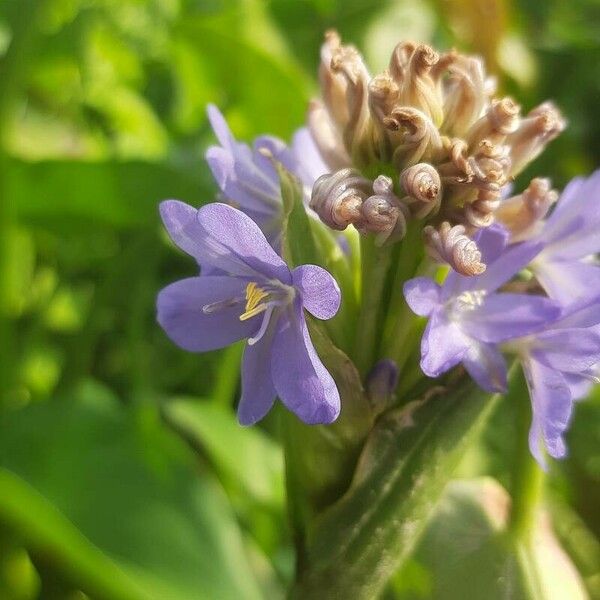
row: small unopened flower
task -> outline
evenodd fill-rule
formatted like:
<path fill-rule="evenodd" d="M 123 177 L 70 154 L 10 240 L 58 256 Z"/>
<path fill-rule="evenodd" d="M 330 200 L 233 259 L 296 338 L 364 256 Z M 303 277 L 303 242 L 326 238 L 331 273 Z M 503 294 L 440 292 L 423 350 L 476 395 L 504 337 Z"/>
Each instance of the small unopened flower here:
<path fill-rule="evenodd" d="M 223 203 L 211 203 L 197 211 L 179 201 L 164 201 L 160 208 L 163 221 L 172 239 L 180 248 L 194 257 L 204 270 L 200 275 L 175 282 L 162 290 L 157 299 L 157 319 L 174 343 L 189 351 L 200 352 L 221 348 L 241 339 L 247 339 L 242 368 L 242 394 L 238 409 L 238 418 L 242 424 L 250 425 L 264 417 L 278 396 L 286 407 L 308 424 L 332 423 L 340 412 L 340 398 L 335 382 L 320 360 L 312 344 L 305 320 L 304 309 L 319 319 L 328 319 L 336 315 L 340 302 L 340 291 L 335 281 L 327 271 L 315 265 L 302 265 L 291 271 L 269 244 L 257 225 L 242 212 Z"/>
<path fill-rule="evenodd" d="M 314 181 L 327 169 L 307 129 L 301 129 L 295 134 L 291 148 L 274 136 L 261 136 L 255 140 L 252 147 L 235 139 L 222 115 L 215 106 L 210 105 L 207 110 L 208 116 L 220 145 L 210 147 L 206 153 L 206 160 L 221 191 L 224 200 L 248 214 L 259 226 L 273 247 L 279 250 L 281 234 L 282 204 L 279 178 L 271 158 L 278 160 L 303 183 L 305 199 L 308 202 Z"/>
<path fill-rule="evenodd" d="M 511 242 L 517 242 L 532 238 L 543 226 L 543 220 L 558 197 L 557 192 L 551 188 L 551 180 L 544 178 L 534 178 L 525 191 L 501 202 L 495 212 L 495 218 L 511 232 Z"/>
<path fill-rule="evenodd" d="M 497 290 L 527 264 L 540 248 L 529 245 L 514 245 L 505 251 L 508 235 L 504 229 L 493 227 L 482 231 L 478 240 L 483 259 L 488 266 L 482 275 L 468 277 L 451 272 L 441 286 L 430 279 L 421 276 L 405 283 L 404 292 L 407 303 L 416 314 L 430 318 L 421 342 L 421 367 L 426 376 L 437 377 L 461 362 L 473 378 L 484 390 L 492 392 L 504 391 L 506 386 L 506 366 L 498 347 L 498 343 L 518 338 L 539 330 L 558 316 L 560 310 L 555 303 L 542 296 L 496 292 Z"/>

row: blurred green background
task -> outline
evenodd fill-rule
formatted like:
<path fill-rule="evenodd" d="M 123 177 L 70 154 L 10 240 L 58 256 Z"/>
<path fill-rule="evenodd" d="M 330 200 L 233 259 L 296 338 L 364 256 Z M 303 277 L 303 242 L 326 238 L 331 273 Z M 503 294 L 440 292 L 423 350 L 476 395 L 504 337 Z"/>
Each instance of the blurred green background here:
<path fill-rule="evenodd" d="M 316 93 L 316 71 L 322 34 L 331 26 L 362 49 L 373 70 L 383 67 L 396 41 L 408 38 L 482 54 L 505 92 L 514 95 L 527 110 L 549 97 L 557 101 L 571 126 L 521 178 L 521 184 L 534 174 L 550 176 L 559 189 L 575 174 L 589 174 L 600 162 L 600 3 L 596 0 L 379 0 L 0 0 L 0 598 L 212 599 L 280 598 L 293 573 L 293 550 L 285 517 L 282 461 L 275 415 L 251 430 L 238 427 L 234 417 L 240 346 L 207 355 L 186 354 L 169 342 L 154 321 L 154 297 L 163 284 L 194 273 L 194 262 L 173 248 L 159 226 L 157 202 L 176 197 L 196 206 L 212 200 L 217 192 L 202 155 L 214 140 L 205 116 L 205 105 L 212 101 L 222 109 L 237 136 L 246 140 L 266 131 L 286 139 L 302 124 L 308 99 Z M 548 495 L 557 533 L 593 595 L 600 593 L 600 396 L 579 405 L 569 438 L 570 458 L 552 466 Z M 438 539 L 435 553 L 426 557 L 421 550 L 387 590 L 388 598 L 433 598 L 435 582 L 441 580 L 460 597 L 465 577 L 444 569 L 444 556 L 457 554 L 460 540 L 483 534 L 477 520 L 466 519 L 462 535 Z M 487 474 L 505 482 L 512 432 L 509 406 L 504 404 L 461 468 L 463 478 Z M 460 499 L 446 499 L 460 512 Z"/>

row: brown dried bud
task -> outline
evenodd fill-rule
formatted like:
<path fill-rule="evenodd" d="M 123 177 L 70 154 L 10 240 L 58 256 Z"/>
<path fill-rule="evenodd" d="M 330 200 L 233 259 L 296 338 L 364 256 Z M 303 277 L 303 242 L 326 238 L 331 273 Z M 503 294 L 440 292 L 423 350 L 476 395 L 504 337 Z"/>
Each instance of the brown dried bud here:
<path fill-rule="evenodd" d="M 406 232 L 407 219 L 409 215 L 407 208 L 394 193 L 392 179 L 380 174 L 373 183 L 373 195 L 367 198 L 362 204 L 361 211 L 363 218 L 360 228 L 362 232 L 376 233 L 376 242 L 379 246 L 388 241 L 397 241 L 403 238 Z"/>
<path fill-rule="evenodd" d="M 331 117 L 340 127 L 344 127 L 349 121 L 349 115 L 348 108 L 346 104 L 346 96 L 348 84 L 345 77 L 332 69 L 332 60 L 335 54 L 342 48 L 339 34 L 335 30 L 330 30 L 325 33 L 325 40 L 321 48 L 321 60 L 319 68 L 319 79 L 323 101 Z"/>
<path fill-rule="evenodd" d="M 476 180 L 475 185 L 485 189 L 495 189 L 500 187 L 506 183 L 510 169 L 511 163 L 509 156 L 509 147 L 507 146 L 493 144 L 490 140 L 484 139 L 480 143 L 475 155 L 468 158 L 469 165 Z"/>
<path fill-rule="evenodd" d="M 308 125 L 314 140 L 322 157 L 329 167 L 335 170 L 351 165 L 351 160 L 345 148 L 340 134 L 323 104 L 319 100 L 314 100 L 309 103 L 308 118 Z"/>
<path fill-rule="evenodd" d="M 400 170 L 404 167 L 417 163 L 423 159 L 427 159 L 442 150 L 442 141 L 437 128 L 428 116 L 416 108 L 410 107 L 398 107 L 393 110 L 390 116 L 384 119 L 384 125 L 391 131 L 400 133 L 397 137 L 400 144 L 396 147 L 392 160 L 393 164 Z"/>
<path fill-rule="evenodd" d="M 566 121 L 556 106 L 550 102 L 545 102 L 533 110 L 522 120 L 518 129 L 512 134 L 508 136 L 506 142 L 511 148 L 510 153 L 512 165 L 510 175 L 514 176 L 522 171 L 528 163 L 532 161 L 541 153 L 548 143 L 557 137 L 566 128 Z"/>
<path fill-rule="evenodd" d="M 507 136 L 515 132 L 519 126 L 520 120 L 520 106 L 509 97 L 505 98 L 493 101 L 484 116 L 474 123 L 467 134 L 466 138 L 472 148 L 476 147 L 484 138 L 495 144 L 503 144 Z"/>
<path fill-rule="evenodd" d="M 429 46 L 422 44 L 416 45 L 411 42 L 404 42 L 396 46 L 391 58 L 389 72 L 396 82 L 399 89 L 398 104 L 417 108 L 424 113 L 439 127 L 443 119 L 443 103 L 440 89 L 436 81 L 431 75 L 431 70 L 439 61 L 439 54 Z"/>
<path fill-rule="evenodd" d="M 424 227 L 423 233 L 428 254 L 436 261 L 449 264 L 454 270 L 463 275 L 470 276 L 479 275 L 485 271 L 486 265 L 481 262 L 481 253 L 476 243 L 465 234 L 465 227 L 461 225 L 452 226 L 447 222 L 443 222 L 437 231 L 433 226 Z"/>
<path fill-rule="evenodd" d="M 489 93 L 489 83 L 485 76 L 485 71 L 481 58 L 461 55 L 456 55 L 448 68 L 449 76 L 448 80 L 445 84 L 444 97 L 444 119 L 441 129 L 446 133 L 453 136 L 462 137 L 473 123 L 480 117 L 488 101 Z"/>
<path fill-rule="evenodd" d="M 530 183 L 527 189 L 522 193 L 503 201 L 496 212 L 496 218 L 511 231 L 511 241 L 515 242 L 527 239 L 534 234 L 551 207 L 558 198 L 558 193 L 552 189 L 550 180 L 545 178 L 535 178 Z"/>
<path fill-rule="evenodd" d="M 333 229 L 343 230 L 350 224 L 359 224 L 362 220 L 361 205 L 368 196 L 371 190 L 371 182 L 363 177 L 356 171 L 347 167 L 332 174 L 322 175 L 314 184 L 309 205 L 319 216 L 324 223 Z"/>
<path fill-rule="evenodd" d="M 415 217 L 422 218 L 435 213 L 439 210 L 442 194 L 442 188 L 439 174 L 433 166 L 427 163 L 419 163 L 408 168 L 403 171 L 400 176 L 400 182 L 405 192 L 408 196 L 407 202 L 412 205 L 412 211 Z"/>
<path fill-rule="evenodd" d="M 482 228 L 489 227 L 494 221 L 496 211 L 500 205 L 500 198 L 501 194 L 499 189 L 480 189 L 476 200 L 471 203 L 466 204 L 464 208 L 464 217 L 467 224 L 475 228 Z"/>

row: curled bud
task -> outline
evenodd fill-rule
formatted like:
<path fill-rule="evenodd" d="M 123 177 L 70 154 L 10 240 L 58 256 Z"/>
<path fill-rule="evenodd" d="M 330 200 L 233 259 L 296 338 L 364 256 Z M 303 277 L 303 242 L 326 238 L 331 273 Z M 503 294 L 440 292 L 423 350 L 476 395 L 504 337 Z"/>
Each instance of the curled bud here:
<path fill-rule="evenodd" d="M 363 219 L 360 228 L 362 232 L 376 233 L 376 245 L 381 245 L 388 241 L 397 241 L 403 238 L 406 232 L 408 209 L 394 193 L 392 180 L 386 176 L 380 174 L 373 183 L 373 194 L 364 200 L 361 209 Z"/>
<path fill-rule="evenodd" d="M 533 235 L 550 208 L 557 201 L 558 193 L 552 189 L 550 180 L 545 178 L 535 178 L 530 183 L 527 189 L 521 194 L 512 197 L 502 202 L 496 212 L 496 218 L 511 231 L 511 241 L 515 242 L 527 239 Z"/>
<path fill-rule="evenodd" d="M 356 171 L 346 167 L 332 174 L 322 175 L 314 184 L 309 205 L 319 216 L 324 223 L 333 229 L 343 230 L 350 224 L 361 224 L 362 218 L 361 206 L 371 191 L 371 182 L 363 177 Z"/>
<path fill-rule="evenodd" d="M 341 41 L 339 34 L 335 30 L 330 30 L 325 33 L 325 40 L 321 48 L 321 60 L 319 68 L 319 79 L 323 101 L 331 117 L 340 127 L 344 127 L 348 122 L 350 117 L 346 103 L 346 96 L 348 84 L 345 77 L 331 67 L 333 58 L 342 48 Z"/>
<path fill-rule="evenodd" d="M 500 187 L 507 182 L 511 164 L 508 146 L 494 144 L 489 139 L 484 139 L 479 144 L 477 151 L 474 156 L 469 157 L 468 161 L 476 181 L 475 186 L 486 189 L 495 189 Z"/>
<path fill-rule="evenodd" d="M 489 227 L 494 221 L 496 211 L 500 205 L 500 188 L 495 189 L 481 189 L 476 200 L 471 203 L 466 204 L 464 208 L 464 217 L 467 224 L 475 228 L 482 228 Z"/>
<path fill-rule="evenodd" d="M 465 234 L 465 227 L 461 225 L 452 226 L 447 222 L 443 222 L 437 230 L 432 226 L 425 227 L 423 233 L 428 254 L 438 262 L 447 263 L 457 272 L 466 276 L 479 275 L 485 271 L 486 265 L 481 262 L 481 253 L 476 243 Z"/>
<path fill-rule="evenodd" d="M 488 108 L 484 116 L 474 123 L 465 137 L 473 148 L 484 139 L 486 139 L 495 144 L 502 144 L 505 140 L 507 136 L 515 132 L 519 126 L 520 120 L 520 106 L 509 97 L 498 100 L 494 100 Z"/>
<path fill-rule="evenodd" d="M 398 132 L 397 136 L 399 143 L 394 152 L 392 161 L 399 170 L 403 167 L 418 163 L 422 159 L 426 159 L 435 154 L 442 148 L 442 141 L 437 128 L 428 116 L 416 108 L 410 107 L 397 107 L 392 111 L 391 115 L 384 120 L 384 124 L 389 131 Z"/>
<path fill-rule="evenodd" d="M 449 78 L 445 85 L 444 106 L 444 121 L 441 130 L 450 135 L 460 137 L 464 135 L 472 124 L 480 117 L 488 101 L 489 91 L 489 83 L 486 78 L 483 63 L 480 58 L 461 55 L 455 53 L 453 59 L 448 67 Z"/>
<path fill-rule="evenodd" d="M 344 146 L 342 138 L 324 105 L 319 100 L 314 100 L 309 103 L 308 118 L 308 125 L 312 136 L 318 148 L 319 152 L 329 167 L 334 170 L 340 169 L 351 164 L 351 160 Z"/>
<path fill-rule="evenodd" d="M 514 133 L 508 136 L 506 142 L 510 147 L 510 156 L 512 164 L 510 174 L 513 176 L 521 172 L 529 162 L 533 161 L 543 150 L 547 144 L 558 136 L 566 128 L 566 122 L 557 107 L 552 102 L 545 102 L 530 112 Z"/>
<path fill-rule="evenodd" d="M 401 42 L 394 50 L 390 63 L 389 72 L 396 82 L 399 89 L 398 104 L 416 108 L 425 113 L 438 127 L 443 119 L 443 103 L 440 89 L 436 81 L 431 74 L 431 70 L 439 62 L 439 54 L 432 48 L 424 44 L 415 44 L 411 42 Z"/>
<path fill-rule="evenodd" d="M 433 166 L 427 163 L 419 163 L 404 170 L 400 176 L 400 182 L 405 192 L 408 196 L 407 202 L 412 204 L 413 214 L 418 218 L 422 218 L 436 212 L 440 206 L 442 194 L 442 188 L 439 174 Z"/>

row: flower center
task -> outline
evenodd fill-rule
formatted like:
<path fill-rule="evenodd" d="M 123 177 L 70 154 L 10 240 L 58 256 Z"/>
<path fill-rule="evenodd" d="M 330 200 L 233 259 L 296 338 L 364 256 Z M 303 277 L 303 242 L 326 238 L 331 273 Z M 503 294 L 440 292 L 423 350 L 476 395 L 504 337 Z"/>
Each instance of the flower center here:
<path fill-rule="evenodd" d="M 269 293 L 260 287 L 254 282 L 250 282 L 246 288 L 246 301 L 245 312 L 238 318 L 242 321 L 246 320 L 264 311 L 268 308 L 268 303 L 260 303 L 269 297 Z"/>
<path fill-rule="evenodd" d="M 285 306 L 291 302 L 295 295 L 295 289 L 278 282 L 267 283 L 260 286 L 255 282 L 250 282 L 246 287 L 245 295 L 246 301 L 245 311 L 239 317 L 240 321 L 245 321 L 261 313 L 264 313 L 261 325 L 257 333 L 252 337 L 248 339 L 248 344 L 253 345 L 261 339 L 267 331 L 274 311 L 277 307 L 281 307 Z"/>
<path fill-rule="evenodd" d="M 465 313 L 473 311 L 481 307 L 484 303 L 487 292 L 484 290 L 470 290 L 462 293 L 457 297 L 450 300 L 447 305 L 447 313 L 452 320 L 459 320 Z"/>

